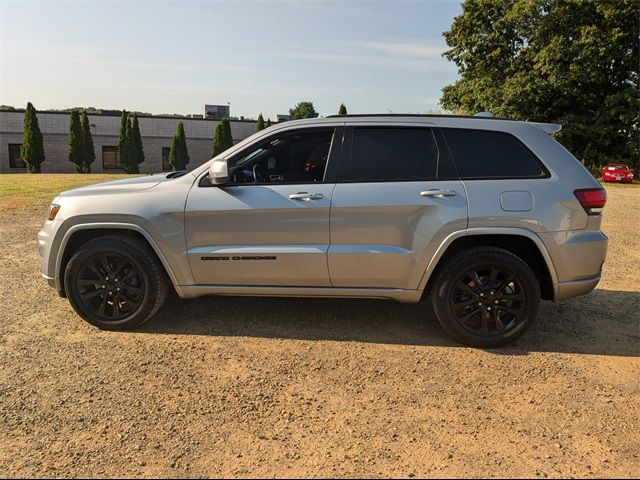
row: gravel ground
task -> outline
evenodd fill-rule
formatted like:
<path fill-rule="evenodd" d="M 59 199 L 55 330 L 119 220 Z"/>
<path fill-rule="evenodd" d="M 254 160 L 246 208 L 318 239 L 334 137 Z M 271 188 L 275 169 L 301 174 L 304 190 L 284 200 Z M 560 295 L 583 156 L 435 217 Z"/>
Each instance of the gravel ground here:
<path fill-rule="evenodd" d="M 637 477 L 640 473 L 640 188 L 612 186 L 605 211 L 604 229 L 611 239 L 602 282 L 592 294 L 557 304 L 544 302 L 538 322 L 515 346 L 491 351 L 460 347 L 445 335 L 426 306 L 367 300 L 212 298 L 180 301 L 173 295 L 155 319 L 133 333 L 102 332 L 84 323 L 40 278 L 36 237 L 46 210 L 46 201 L 16 202 L 9 194 L 0 199 L 0 237 L 3 248 L 0 266 L 0 474 L 11 477 L 411 477 L 494 476 L 509 477 Z"/>

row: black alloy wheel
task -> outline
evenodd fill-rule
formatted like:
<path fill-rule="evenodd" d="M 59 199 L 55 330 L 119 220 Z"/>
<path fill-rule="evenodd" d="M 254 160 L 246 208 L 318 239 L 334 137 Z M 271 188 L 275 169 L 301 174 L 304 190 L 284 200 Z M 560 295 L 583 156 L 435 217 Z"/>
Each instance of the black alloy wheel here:
<path fill-rule="evenodd" d="M 503 334 L 516 326 L 526 313 L 526 294 L 520 282 L 515 274 L 503 267 L 498 266 L 486 265 L 465 272 L 458 277 L 451 294 L 452 309 L 456 319 L 462 327 L 477 335 L 487 336 Z"/>
<path fill-rule="evenodd" d="M 538 279 L 529 266 L 521 258 L 506 250 L 495 247 L 473 247 L 458 253 L 440 265 L 431 285 L 431 292 L 433 307 L 439 322 L 451 337 L 467 345 L 488 348 L 501 346 L 513 341 L 524 333 L 536 318 L 540 303 L 540 287 Z"/>
<path fill-rule="evenodd" d="M 76 288 L 83 305 L 89 310 L 106 321 L 119 321 L 135 313 L 142 304 L 145 291 L 145 276 L 141 274 L 140 270 L 133 258 L 112 252 L 106 252 L 91 256 L 81 267 L 76 282 Z"/>
<path fill-rule="evenodd" d="M 154 315 L 163 303 L 168 289 L 168 279 L 162 265 L 149 245 L 145 242 L 129 235 L 109 235 L 91 240 L 80 247 L 71 258 L 64 273 L 64 287 L 68 298 L 75 311 L 86 321 L 102 329 L 115 330 L 122 330 L 139 326 Z"/>

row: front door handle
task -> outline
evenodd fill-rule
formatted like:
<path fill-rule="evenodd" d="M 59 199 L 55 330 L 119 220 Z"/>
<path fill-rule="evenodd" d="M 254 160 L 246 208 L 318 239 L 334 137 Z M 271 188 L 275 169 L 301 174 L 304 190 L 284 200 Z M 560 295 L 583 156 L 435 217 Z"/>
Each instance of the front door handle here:
<path fill-rule="evenodd" d="M 455 196 L 456 192 L 452 190 L 440 189 L 430 189 L 432 190 L 422 191 L 420 194 L 421 196 L 426 197 L 432 197 L 441 198 Z"/>
<path fill-rule="evenodd" d="M 289 198 L 293 200 L 299 200 L 306 201 L 315 200 L 319 200 L 323 198 L 323 196 L 321 193 L 311 194 L 307 193 L 309 192 L 297 192 L 299 193 L 291 194 L 290 193 Z"/>

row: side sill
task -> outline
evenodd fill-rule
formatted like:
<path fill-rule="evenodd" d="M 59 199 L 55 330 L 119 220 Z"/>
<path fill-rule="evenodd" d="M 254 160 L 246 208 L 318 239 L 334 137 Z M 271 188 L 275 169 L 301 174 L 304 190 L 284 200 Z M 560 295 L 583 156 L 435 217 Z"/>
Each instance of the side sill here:
<path fill-rule="evenodd" d="M 279 286 L 267 287 L 246 286 L 190 285 L 175 286 L 176 291 L 181 298 L 186 299 L 209 295 L 246 296 L 289 297 L 314 297 L 337 298 L 372 298 L 393 300 L 404 303 L 419 303 L 423 292 L 419 290 L 390 289 L 346 288 L 324 287 L 283 287 Z"/>

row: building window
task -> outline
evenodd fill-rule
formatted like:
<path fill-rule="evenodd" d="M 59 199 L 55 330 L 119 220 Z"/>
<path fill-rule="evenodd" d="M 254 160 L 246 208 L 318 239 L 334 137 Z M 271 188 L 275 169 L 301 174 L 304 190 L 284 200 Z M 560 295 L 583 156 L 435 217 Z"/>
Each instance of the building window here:
<path fill-rule="evenodd" d="M 170 147 L 162 147 L 162 171 L 172 171 L 173 169 L 172 165 L 169 163 L 169 159 Z"/>
<path fill-rule="evenodd" d="M 102 149 L 103 169 L 119 169 L 123 167 L 120 163 L 118 147 L 116 146 L 103 146 Z"/>
<path fill-rule="evenodd" d="M 20 152 L 21 144 L 8 144 L 9 152 L 9 162 L 10 168 L 23 169 L 27 168 L 20 156 Z"/>

